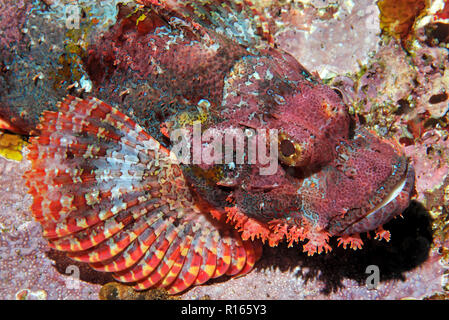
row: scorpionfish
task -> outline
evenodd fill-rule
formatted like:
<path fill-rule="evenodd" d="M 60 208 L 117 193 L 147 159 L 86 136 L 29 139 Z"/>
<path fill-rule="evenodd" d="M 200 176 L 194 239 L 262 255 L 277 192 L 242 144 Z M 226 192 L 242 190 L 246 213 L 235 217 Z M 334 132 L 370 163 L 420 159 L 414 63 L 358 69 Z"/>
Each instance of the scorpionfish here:
<path fill-rule="evenodd" d="M 276 48 L 268 21 L 260 15 L 250 1 L 178 0 L 140 0 L 134 8 L 122 7 L 116 24 L 93 44 L 85 63 L 96 86 L 107 87 L 107 80 L 115 76 L 106 67 L 129 71 L 146 83 L 153 103 L 132 109 L 103 101 L 109 99 L 68 97 L 59 103 L 57 111 L 44 111 L 28 149 L 32 167 L 25 175 L 33 201 L 31 209 L 51 247 L 64 252 L 74 260 L 88 263 L 95 270 L 111 273 L 116 280 L 132 284 L 135 289 L 166 288 L 172 295 L 222 275 L 239 276 L 250 271 L 261 256 L 263 242 L 273 247 L 282 241 L 299 246 L 310 255 L 330 251 L 329 237 L 338 237 L 338 245 L 355 249 L 363 247 L 359 233 L 376 231 L 376 238 L 389 240 L 390 234 L 381 226 L 403 212 L 409 204 L 414 185 L 414 171 L 397 143 L 380 138 L 360 125 L 356 117 L 350 115 L 342 97 L 309 72 L 288 53 Z M 167 139 L 174 131 L 188 145 L 196 145 L 202 156 L 217 141 L 222 141 L 225 130 L 246 133 L 244 143 L 248 147 L 251 135 L 264 138 L 255 142 L 257 149 L 270 148 L 277 156 L 272 172 L 264 174 L 269 165 L 260 159 L 250 160 L 248 151 L 242 154 L 243 161 L 236 155 L 224 162 L 181 162 L 172 148 L 174 141 Z M 158 120 L 159 128 L 142 121 L 141 115 L 155 106 L 169 104 L 179 110 Z M 275 148 L 268 142 L 268 130 L 277 130 Z"/>

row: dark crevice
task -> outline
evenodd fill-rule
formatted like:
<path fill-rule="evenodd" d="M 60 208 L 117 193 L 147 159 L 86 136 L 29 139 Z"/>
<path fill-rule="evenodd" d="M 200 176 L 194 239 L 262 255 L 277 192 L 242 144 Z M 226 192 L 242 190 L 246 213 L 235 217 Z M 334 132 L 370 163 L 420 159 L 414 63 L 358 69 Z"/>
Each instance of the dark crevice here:
<path fill-rule="evenodd" d="M 375 240 L 372 232 L 369 239 L 365 234 L 360 235 L 364 243 L 361 250 L 344 249 L 338 246 L 336 237 L 331 238 L 330 243 L 333 250 L 329 253 L 317 255 L 310 257 L 302 251 L 299 244 L 289 248 L 284 243 L 275 248 L 265 246 L 263 258 L 255 265 L 258 270 L 277 268 L 285 272 L 290 271 L 299 266 L 300 268 L 297 275 L 307 282 L 315 280 L 321 281 L 324 285 L 322 292 L 328 294 L 344 289 L 343 279 L 353 279 L 360 285 L 364 285 L 367 279 L 366 268 L 371 265 L 377 266 L 380 271 L 380 283 L 398 280 L 406 280 L 404 273 L 417 267 L 428 259 L 433 238 L 431 227 L 431 217 L 422 204 L 413 201 L 403 213 L 403 218 L 397 218 L 384 225 L 385 229 L 390 231 L 392 236 L 390 242 Z"/>
<path fill-rule="evenodd" d="M 429 100 L 429 103 L 434 104 L 436 104 L 444 102 L 448 99 L 448 94 L 446 93 L 439 93 L 441 94 L 432 95 Z"/>

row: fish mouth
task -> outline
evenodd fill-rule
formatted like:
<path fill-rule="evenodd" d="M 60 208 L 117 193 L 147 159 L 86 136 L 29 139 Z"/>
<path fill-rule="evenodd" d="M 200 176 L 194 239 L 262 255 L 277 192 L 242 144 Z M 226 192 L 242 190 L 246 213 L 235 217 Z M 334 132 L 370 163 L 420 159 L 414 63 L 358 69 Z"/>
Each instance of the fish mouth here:
<path fill-rule="evenodd" d="M 377 204 L 374 207 L 347 226 L 340 234 L 351 234 L 365 232 L 372 230 L 377 226 L 383 225 L 396 216 L 399 215 L 408 207 L 414 184 L 415 175 L 413 165 L 407 164 L 406 170 L 402 178 L 396 183 L 388 194 Z"/>
<path fill-rule="evenodd" d="M 396 185 L 384 199 L 384 200 L 371 210 L 369 211 L 365 217 L 368 217 L 375 214 L 380 210 L 381 210 L 392 201 L 395 200 L 404 189 L 406 184 L 407 178 L 406 174 Z M 407 171 L 408 173 L 408 168 Z"/>

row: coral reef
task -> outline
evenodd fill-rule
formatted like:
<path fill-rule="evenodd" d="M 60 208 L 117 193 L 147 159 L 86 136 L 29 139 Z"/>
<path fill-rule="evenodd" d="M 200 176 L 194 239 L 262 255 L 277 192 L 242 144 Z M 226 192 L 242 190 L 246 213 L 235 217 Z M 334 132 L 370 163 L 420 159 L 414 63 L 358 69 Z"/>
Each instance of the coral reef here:
<path fill-rule="evenodd" d="M 447 298 L 448 287 L 449 239 L 448 221 L 449 207 L 449 71 L 448 48 L 449 3 L 440 0 L 362 1 L 282 1 L 258 0 L 254 2 L 269 20 L 276 20 L 270 26 L 275 44 L 290 53 L 310 71 L 323 77 L 351 107 L 351 111 L 364 125 L 383 137 L 396 139 L 404 148 L 416 171 L 415 200 L 401 218 L 393 220 L 386 228 L 392 232 L 391 242 L 385 243 L 363 236 L 364 249 L 355 252 L 342 250 L 333 239 L 329 244 L 334 250 L 323 257 L 307 257 L 295 247 L 264 248 L 265 253 L 253 272 L 242 278 L 213 280 L 182 295 L 183 299 L 197 299 L 205 296 L 215 299 L 361 299 Z M 115 1 L 109 5 L 83 1 L 80 29 L 67 29 L 64 11 L 69 1 L 19 1 L 15 7 L 8 1 L 0 1 L 0 16 L 10 18 L 0 21 L 0 118 L 9 122 L 0 127 L 18 133 L 38 133 L 34 129 L 42 110 L 55 110 L 56 102 L 68 93 L 82 95 L 93 94 L 114 104 L 119 104 L 132 115 L 143 120 L 145 127 L 154 127 L 149 134 L 164 142 L 163 135 L 153 123 L 164 119 L 182 104 L 168 99 L 166 105 L 154 105 L 151 112 L 144 111 L 154 93 L 141 79 L 147 70 L 137 61 L 128 61 L 132 68 L 130 73 L 124 62 L 134 44 L 132 36 L 116 26 L 117 17 L 127 1 Z M 27 160 L 17 163 L 0 159 L 0 228 L 0 247 L 1 299 L 147 299 L 166 298 L 164 292 L 137 293 L 116 284 L 108 284 L 112 279 L 83 266 L 48 248 L 38 225 L 31 217 L 29 209 L 32 201 L 25 188 L 22 174 L 30 168 Z M 19 160 L 18 152 L 24 142 L 8 133 L 0 136 L 1 154 Z M 366 267 L 371 265 L 379 266 L 381 277 L 376 289 L 368 289 Z M 80 272 L 81 282 L 68 276 L 74 269 Z M 139 28 L 152 28 L 143 16 Z M 129 37 L 122 47 L 113 41 Z M 102 40 L 95 45 L 97 34 L 104 34 Z M 188 114 L 197 107 L 193 104 L 187 107 Z"/>
<path fill-rule="evenodd" d="M 289 52 L 309 70 L 318 72 L 321 78 L 325 79 L 357 71 L 360 64 L 366 64 L 372 52 L 378 50 L 379 36 L 381 31 L 379 23 L 379 10 L 374 0 L 350 1 L 339 1 L 302 1 L 289 3 L 284 6 L 273 4 L 271 16 L 276 20 L 277 29 L 274 38 L 279 47 Z"/>

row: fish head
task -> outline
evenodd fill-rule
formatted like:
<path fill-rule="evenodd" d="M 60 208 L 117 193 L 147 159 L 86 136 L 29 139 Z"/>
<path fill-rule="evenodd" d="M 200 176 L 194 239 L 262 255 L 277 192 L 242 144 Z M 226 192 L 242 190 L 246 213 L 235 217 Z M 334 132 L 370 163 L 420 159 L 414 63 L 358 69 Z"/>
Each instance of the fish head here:
<path fill-rule="evenodd" d="M 325 85 L 318 84 L 304 89 L 288 98 L 284 111 L 274 126 L 279 129 L 278 142 L 278 153 L 280 170 L 277 174 L 288 176 L 283 182 L 291 185 L 288 190 L 295 189 L 301 200 L 302 213 L 289 210 L 285 211 L 287 217 L 300 215 L 308 210 L 308 216 L 314 217 L 313 222 L 334 235 L 350 234 L 369 231 L 377 228 L 403 212 L 409 203 L 414 183 L 414 170 L 404 154 L 401 146 L 392 140 L 384 139 L 374 132 L 362 128 L 357 119 L 349 114 L 348 109 L 341 97 Z M 302 219 L 289 219 L 299 221 Z"/>
<path fill-rule="evenodd" d="M 334 90 L 307 73 L 304 68 L 289 60 L 277 60 L 271 56 L 269 62 L 260 63 L 258 74 L 264 75 L 268 73 L 275 75 L 262 79 L 256 87 L 251 72 L 245 81 L 252 84 L 251 91 L 246 93 L 247 96 L 258 89 L 261 108 L 259 110 L 263 115 L 254 126 L 277 130 L 277 169 L 268 174 L 263 174 L 253 167 L 237 185 L 239 189 L 234 192 L 237 207 L 247 216 L 268 223 L 272 221 L 290 226 L 303 227 L 305 221 L 314 228 L 327 231 L 330 235 L 343 235 L 369 231 L 377 228 L 403 212 L 409 204 L 414 184 L 414 170 L 404 154 L 400 145 L 363 128 L 359 123 L 357 117 L 350 115 L 348 107 L 343 98 Z M 287 66 L 296 68 L 296 74 L 283 71 Z M 239 122 L 246 116 L 238 114 Z"/>
<path fill-rule="evenodd" d="M 369 231 L 381 226 L 404 211 L 408 207 L 414 187 L 414 167 L 409 163 L 400 146 L 393 141 L 382 139 L 370 131 L 360 128 L 355 128 L 353 139 L 340 141 L 336 148 L 337 156 L 322 172 L 322 178 L 326 183 L 326 195 L 329 199 L 328 218 L 328 229 L 331 234 L 343 235 Z"/>

